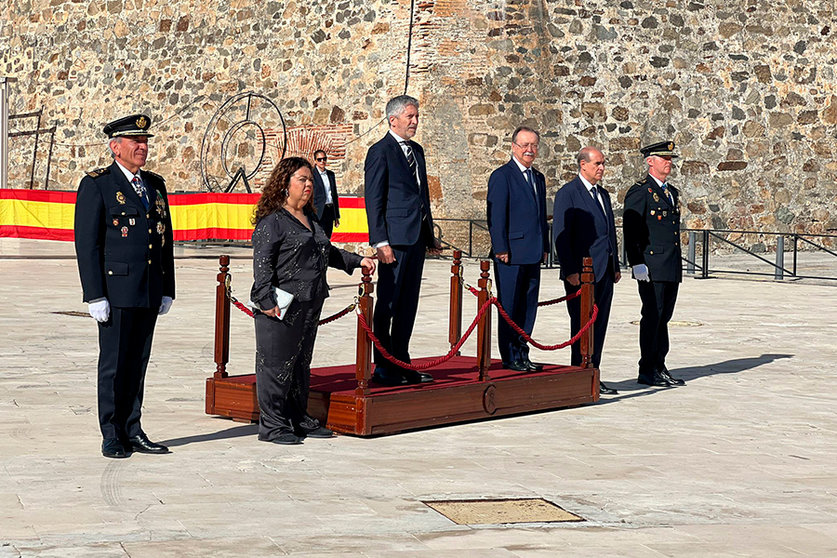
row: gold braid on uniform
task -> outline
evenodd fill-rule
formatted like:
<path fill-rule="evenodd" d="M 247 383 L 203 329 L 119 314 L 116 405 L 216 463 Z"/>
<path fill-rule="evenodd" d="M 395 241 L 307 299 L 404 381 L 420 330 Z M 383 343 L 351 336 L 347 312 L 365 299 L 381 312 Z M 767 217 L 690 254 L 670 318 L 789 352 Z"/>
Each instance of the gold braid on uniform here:
<path fill-rule="evenodd" d="M 102 167 L 104 168 L 99 168 L 94 170 L 88 171 L 86 174 L 92 178 L 96 178 L 110 173 L 110 167 Z"/>

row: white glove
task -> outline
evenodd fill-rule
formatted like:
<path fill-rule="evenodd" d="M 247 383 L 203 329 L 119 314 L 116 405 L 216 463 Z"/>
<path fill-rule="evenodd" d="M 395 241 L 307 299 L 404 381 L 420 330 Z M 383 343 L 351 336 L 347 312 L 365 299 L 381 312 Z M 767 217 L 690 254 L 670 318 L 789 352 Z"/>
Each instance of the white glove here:
<path fill-rule="evenodd" d="M 640 264 L 632 266 L 632 270 L 634 278 L 640 281 L 650 282 L 650 278 L 647 266 L 644 264 Z"/>
<path fill-rule="evenodd" d="M 98 322 L 105 322 L 109 319 L 110 313 L 110 308 L 109 301 L 105 298 L 88 303 L 88 313 Z"/>
<path fill-rule="evenodd" d="M 173 303 L 173 299 L 168 296 L 163 296 L 160 307 L 158 313 L 159 315 L 163 315 L 167 313 L 170 309 Z"/>

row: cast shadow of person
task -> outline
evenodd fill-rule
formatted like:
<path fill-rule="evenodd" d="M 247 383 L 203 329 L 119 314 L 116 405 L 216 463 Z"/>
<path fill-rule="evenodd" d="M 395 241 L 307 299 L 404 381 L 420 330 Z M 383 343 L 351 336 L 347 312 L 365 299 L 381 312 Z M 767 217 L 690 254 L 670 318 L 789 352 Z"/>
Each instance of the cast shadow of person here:
<path fill-rule="evenodd" d="M 770 363 L 780 359 L 793 358 L 792 354 L 765 353 L 757 357 L 749 357 L 734 359 L 706 365 L 680 368 L 669 370 L 674 377 L 681 378 L 687 382 L 700 378 L 712 375 L 738 373 Z M 606 403 L 634 397 L 650 395 L 662 389 L 675 389 L 675 387 L 663 388 L 646 386 L 639 383 L 634 379 L 617 382 L 608 382 L 608 384 L 621 392 L 618 396 L 600 399 L 599 403 Z"/>
<path fill-rule="evenodd" d="M 254 423 L 253 424 L 237 426 L 220 431 L 166 440 L 163 443 L 168 446 L 173 447 L 183 446 L 189 444 L 247 436 L 252 437 L 256 436 L 258 429 L 258 425 Z"/>

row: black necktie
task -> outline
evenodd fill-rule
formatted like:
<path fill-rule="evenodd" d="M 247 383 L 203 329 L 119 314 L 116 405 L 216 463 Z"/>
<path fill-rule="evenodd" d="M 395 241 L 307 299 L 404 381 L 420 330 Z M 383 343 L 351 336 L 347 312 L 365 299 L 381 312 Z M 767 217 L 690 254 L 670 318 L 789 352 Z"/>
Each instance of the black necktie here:
<path fill-rule="evenodd" d="M 607 220 L 607 215 L 602 204 L 599 199 L 598 191 L 599 187 L 597 185 L 593 185 L 591 189 L 595 203 L 596 205 L 605 217 Z"/>

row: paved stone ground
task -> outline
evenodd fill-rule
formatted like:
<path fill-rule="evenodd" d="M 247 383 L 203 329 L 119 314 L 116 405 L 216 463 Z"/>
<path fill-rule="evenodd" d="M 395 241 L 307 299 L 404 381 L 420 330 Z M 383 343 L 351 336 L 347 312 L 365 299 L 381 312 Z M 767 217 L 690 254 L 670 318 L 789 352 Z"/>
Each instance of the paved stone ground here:
<path fill-rule="evenodd" d="M 254 426 L 204 415 L 204 379 L 212 373 L 213 292 L 217 262 L 209 257 L 224 251 L 233 253 L 234 293 L 244 298 L 250 289 L 249 252 L 243 249 L 180 249 L 177 264 L 178 297 L 171 313 L 160 320 L 147 380 L 144 425 L 151 437 L 172 446 L 172 455 L 110 460 L 101 457 L 95 410 L 96 332 L 92 319 L 53 313 L 84 310 L 70 244 L 1 239 L 4 291 L 0 320 L 0 557 L 382 556 L 434 558 L 584 556 L 837 556 L 837 396 L 835 390 L 837 285 L 689 278 L 683 283 L 675 317 L 669 368 L 689 385 L 670 389 L 648 388 L 635 383 L 639 300 L 631 279 L 618 284 L 601 377 L 621 392 L 594 405 L 367 439 L 342 436 L 286 448 L 256 441 Z M 583 523 L 458 526 L 423 504 L 427 500 L 542 497 L 586 518 Z M 428 262 L 413 348 L 414 356 L 439 355 L 444 344 L 449 261 Z M 348 318 L 320 329 L 314 365 L 352 361 L 354 324 Z M 253 331 L 247 317 L 236 312 L 232 321 L 231 373 L 249 373 L 253 362 Z M 559 305 L 541 311 L 534 336 L 552 344 L 568 337 L 567 315 Z M 354 292 L 354 279 L 335 271 L 326 312 L 342 309 Z M 541 299 L 561 294 L 556 271 L 545 274 Z M 535 360 L 566 363 L 570 356 L 533 352 Z M 479 266 L 469 262 L 465 279 L 475 283 Z M 474 315 L 475 304 L 466 306 L 466 320 Z M 468 343 L 463 354 L 474 354 L 474 343 Z"/>

